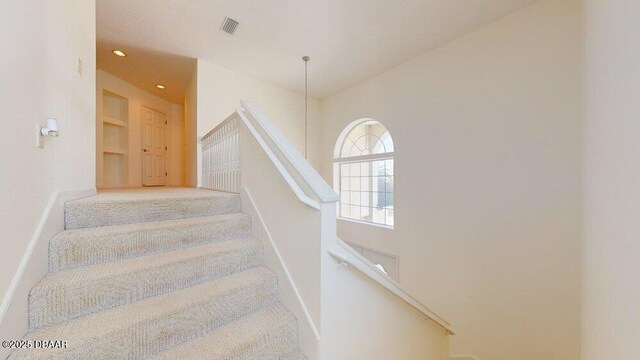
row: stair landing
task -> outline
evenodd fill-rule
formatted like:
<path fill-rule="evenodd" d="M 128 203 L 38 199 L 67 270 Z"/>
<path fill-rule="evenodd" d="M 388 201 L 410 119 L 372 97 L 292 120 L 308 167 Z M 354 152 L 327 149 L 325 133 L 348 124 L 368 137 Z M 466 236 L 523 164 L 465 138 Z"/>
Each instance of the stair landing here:
<path fill-rule="evenodd" d="M 97 195 L 87 197 L 74 201 L 75 202 L 111 201 L 134 200 L 147 200 L 160 199 L 183 198 L 221 197 L 230 197 L 237 196 L 237 194 L 197 188 L 181 187 L 147 187 L 143 188 L 117 189 L 99 189 Z"/>
<path fill-rule="evenodd" d="M 66 203 L 65 210 L 65 223 L 66 229 L 73 229 L 111 225 L 117 225 L 189 218 L 194 217 L 217 215 L 236 212 L 240 212 L 240 198 L 238 194 L 191 188 L 142 188 L 136 189 L 104 190 L 95 195 Z"/>

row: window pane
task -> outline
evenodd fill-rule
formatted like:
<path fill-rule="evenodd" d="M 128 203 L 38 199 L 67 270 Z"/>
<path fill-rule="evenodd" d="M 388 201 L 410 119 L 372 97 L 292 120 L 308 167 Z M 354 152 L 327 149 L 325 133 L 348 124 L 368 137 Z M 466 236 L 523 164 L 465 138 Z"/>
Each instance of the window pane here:
<path fill-rule="evenodd" d="M 361 220 L 360 215 L 360 207 L 351 205 L 352 206 L 349 206 L 350 215 L 349 217 L 353 219 L 360 220 Z"/>
<path fill-rule="evenodd" d="M 361 162 L 360 165 L 361 176 L 370 176 L 371 174 L 371 163 L 369 162 Z"/>
<path fill-rule="evenodd" d="M 384 125 L 377 121 L 373 120 L 368 120 L 360 123 L 350 130 L 345 139 L 341 149 L 341 158 L 373 154 L 382 154 L 394 151 L 393 141 Z"/>
<path fill-rule="evenodd" d="M 359 151 L 359 153 L 354 153 L 354 151 L 352 151 L 352 156 L 366 155 L 365 151 L 367 151 L 369 147 L 367 143 L 367 139 L 366 136 L 362 136 L 360 137 L 354 141 L 356 147 Z"/>
<path fill-rule="evenodd" d="M 371 178 L 366 176 L 362 176 L 364 177 L 360 177 L 359 182 L 360 180 L 360 190 L 363 191 L 370 191 L 372 190 L 370 185 L 371 181 Z"/>
<path fill-rule="evenodd" d="M 341 203 L 345 204 L 349 204 L 350 202 L 349 196 L 349 192 L 347 191 L 341 191 L 341 200 L 340 198 Z"/>
<path fill-rule="evenodd" d="M 369 193 L 369 201 L 367 205 L 367 206 L 372 207 L 376 207 L 378 202 L 378 196 L 379 198 L 378 192 L 374 191 L 370 192 Z"/>
<path fill-rule="evenodd" d="M 352 177 L 348 179 L 350 184 L 349 190 L 354 191 L 358 191 L 361 189 L 360 182 L 360 178 L 358 177 Z"/>
<path fill-rule="evenodd" d="M 357 192 L 355 191 L 351 193 L 350 201 L 349 204 L 351 205 L 355 205 L 359 206 L 363 205 L 361 201 L 362 200 L 361 193 L 362 192 Z"/>
<path fill-rule="evenodd" d="M 347 205 L 343 203 L 340 207 L 340 215 L 341 217 L 350 218 L 349 205 Z"/>
<path fill-rule="evenodd" d="M 390 159 L 385 161 L 385 166 L 388 173 L 388 174 L 392 175 L 394 170 L 394 163 L 393 159 Z"/>
<path fill-rule="evenodd" d="M 350 169 L 350 176 L 361 176 L 360 165 L 360 163 L 353 163 L 349 165 Z"/>
<path fill-rule="evenodd" d="M 350 169 L 349 164 L 340 164 L 340 176 L 342 177 L 346 177 L 350 176 Z"/>
<path fill-rule="evenodd" d="M 385 218 L 386 214 L 386 210 L 384 209 L 374 209 L 373 214 L 373 222 L 376 223 L 382 224 L 386 224 L 386 220 Z"/>
<path fill-rule="evenodd" d="M 394 226 L 394 210 L 392 209 L 386 209 L 386 225 L 393 226 Z"/>
<path fill-rule="evenodd" d="M 360 220 L 364 221 L 368 221 L 371 222 L 371 208 L 370 208 L 367 206 L 361 206 L 360 209 Z"/>
<path fill-rule="evenodd" d="M 343 177 L 341 180 L 340 189 L 343 190 L 350 190 L 350 179 L 347 177 Z"/>
<path fill-rule="evenodd" d="M 385 191 L 388 192 L 393 193 L 393 177 L 391 176 L 389 176 L 384 178 L 385 186 Z"/>
<path fill-rule="evenodd" d="M 386 161 L 384 160 L 380 160 L 382 161 L 374 161 L 372 162 L 373 170 L 373 176 L 384 176 L 389 175 L 386 170 L 386 165 L 385 167 Z"/>
<path fill-rule="evenodd" d="M 346 164 L 340 164 L 341 174 L 340 187 L 340 217 L 386 225 L 393 226 L 394 222 L 393 215 L 393 160 L 383 159 L 385 160 L 376 160 L 353 162 Z"/>

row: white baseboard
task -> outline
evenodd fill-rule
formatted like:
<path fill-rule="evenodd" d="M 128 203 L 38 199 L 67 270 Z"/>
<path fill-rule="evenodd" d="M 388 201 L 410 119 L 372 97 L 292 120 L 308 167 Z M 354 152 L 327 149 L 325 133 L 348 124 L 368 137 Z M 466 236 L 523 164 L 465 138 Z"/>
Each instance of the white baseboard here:
<path fill-rule="evenodd" d="M 52 195 L 25 251 L 0 306 L 0 340 L 17 340 L 23 337 L 28 331 L 28 295 L 33 286 L 48 273 L 48 246 L 50 238 L 64 229 L 64 206 L 65 202 L 96 194 L 96 188 L 82 190 L 57 192 Z M 9 349 L 2 348 L 0 352 L 0 358 L 8 357 Z"/>
<path fill-rule="evenodd" d="M 265 262 L 266 266 L 276 273 L 278 277 L 278 282 L 279 298 L 283 305 L 289 309 L 298 320 L 298 326 L 299 348 L 309 360 L 319 360 L 319 345 L 320 335 L 307 308 L 279 251 L 248 189 L 244 186 L 241 190 L 242 211 L 250 215 L 252 222 L 252 227 L 253 235 L 262 241 L 264 250 Z"/>

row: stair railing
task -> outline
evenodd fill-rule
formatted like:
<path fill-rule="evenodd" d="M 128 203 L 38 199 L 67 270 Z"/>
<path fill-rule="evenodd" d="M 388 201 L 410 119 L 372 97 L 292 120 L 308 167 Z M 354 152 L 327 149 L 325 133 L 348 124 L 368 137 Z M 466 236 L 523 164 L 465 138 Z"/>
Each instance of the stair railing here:
<path fill-rule="evenodd" d="M 339 249 L 329 249 L 328 253 L 337 260 L 341 264 L 350 266 L 381 286 L 418 311 L 428 319 L 432 320 L 446 330 L 449 335 L 455 335 L 450 323 L 430 310 L 418 300 L 413 297 L 402 288 L 400 284 L 395 281 L 352 247 L 338 237 L 337 242 Z"/>
<path fill-rule="evenodd" d="M 249 197 L 250 201 L 243 200 L 243 210 L 252 208 L 258 216 L 264 234 L 270 239 L 282 269 L 289 279 L 294 296 L 315 336 L 301 336 L 301 348 L 309 359 L 353 357 L 360 343 L 371 347 L 369 334 L 377 331 L 376 326 L 387 329 L 394 334 L 383 344 L 376 344 L 374 348 L 384 350 L 396 346 L 425 353 L 424 342 L 413 344 L 413 348 L 407 348 L 403 334 L 406 330 L 434 341 L 454 332 L 448 323 L 402 289 L 400 285 L 378 271 L 371 262 L 359 255 L 337 237 L 336 204 L 340 198 L 331 187 L 267 118 L 251 103 L 242 100 L 242 105 L 228 118 L 201 139 L 203 153 L 201 187 L 241 193 L 241 197 Z M 358 304 L 385 306 L 386 316 L 377 318 L 358 310 Z M 381 287 L 371 286 L 350 271 L 343 272 L 337 263 L 348 265 Z M 348 348 L 339 347 L 342 340 L 340 333 L 347 331 L 356 345 Z M 433 320 L 435 327 L 424 326 L 420 318 Z M 397 298 L 409 306 L 398 306 Z M 422 316 L 406 315 L 414 311 Z"/>
<path fill-rule="evenodd" d="M 239 141 L 240 129 L 240 120 L 236 112 L 229 117 L 201 138 L 200 142 L 202 147 L 202 169 L 201 188 L 237 193 L 239 193 L 241 181 L 240 174 L 240 145 Z"/>
<path fill-rule="evenodd" d="M 242 100 L 242 107 L 236 111 L 240 118 L 278 170 L 280 174 L 285 180 L 300 201 L 313 208 L 320 210 L 320 204 L 337 202 L 340 198 L 334 191 L 277 128 L 273 126 L 261 112 L 250 102 Z"/>

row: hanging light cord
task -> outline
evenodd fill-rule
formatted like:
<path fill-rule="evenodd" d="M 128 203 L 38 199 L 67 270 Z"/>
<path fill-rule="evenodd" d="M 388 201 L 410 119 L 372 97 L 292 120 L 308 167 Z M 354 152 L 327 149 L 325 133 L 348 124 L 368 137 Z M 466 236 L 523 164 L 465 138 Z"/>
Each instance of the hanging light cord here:
<path fill-rule="evenodd" d="M 304 149 L 305 159 L 307 159 L 307 152 L 308 130 L 308 65 L 308 61 L 311 59 L 307 56 L 305 56 L 301 59 L 305 62 L 305 113 L 304 118 L 305 116 L 304 138 Z"/>

